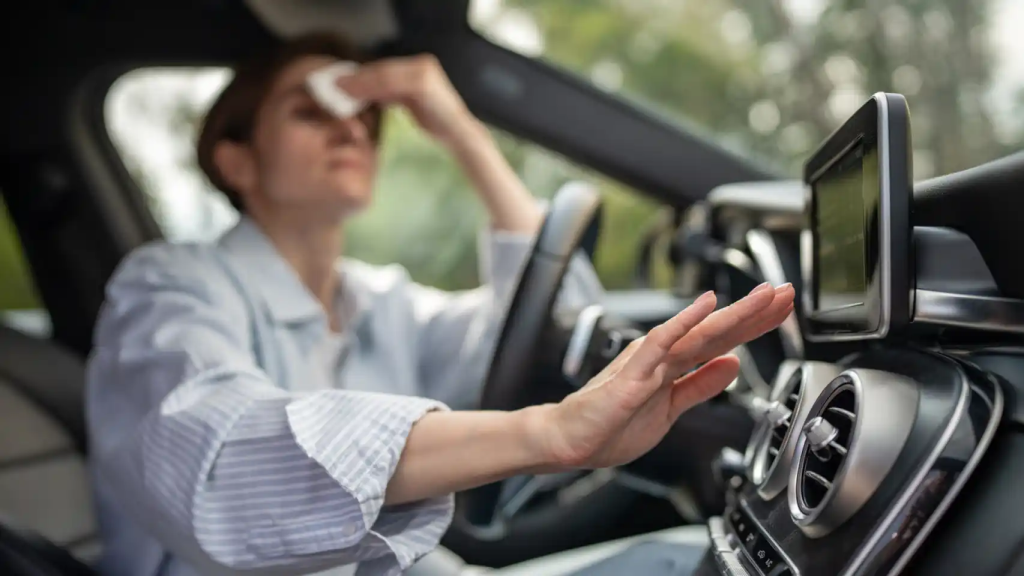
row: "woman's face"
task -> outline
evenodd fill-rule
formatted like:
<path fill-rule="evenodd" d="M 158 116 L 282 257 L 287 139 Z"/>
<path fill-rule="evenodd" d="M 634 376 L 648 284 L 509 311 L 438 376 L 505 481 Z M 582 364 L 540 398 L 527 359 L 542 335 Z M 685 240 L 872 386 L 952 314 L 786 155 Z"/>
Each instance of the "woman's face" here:
<path fill-rule="evenodd" d="M 344 218 L 366 207 L 370 201 L 376 171 L 377 155 L 374 133 L 378 117 L 372 111 L 347 119 L 338 119 L 319 106 L 305 89 L 305 78 L 311 72 L 334 61 L 331 57 L 308 56 L 299 59 L 283 69 L 266 97 L 257 117 L 249 150 L 251 183 L 246 192 L 241 190 L 248 209 L 262 212 L 266 215 L 290 213 L 333 219 Z"/>

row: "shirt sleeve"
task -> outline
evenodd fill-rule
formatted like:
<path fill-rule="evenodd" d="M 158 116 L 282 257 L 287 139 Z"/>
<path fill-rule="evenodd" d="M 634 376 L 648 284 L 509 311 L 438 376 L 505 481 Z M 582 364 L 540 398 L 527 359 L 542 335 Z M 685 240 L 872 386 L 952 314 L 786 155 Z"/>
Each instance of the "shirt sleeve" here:
<path fill-rule="evenodd" d="M 223 271 L 183 247 L 146 248 L 129 257 L 111 282 L 96 333 L 95 350 L 89 364 L 87 394 L 92 463 L 99 479 L 117 493 L 122 509 L 188 563 L 259 574 L 306 573 L 358 562 L 360 574 L 398 574 L 436 546 L 452 517 L 451 496 L 393 508 L 383 506 L 386 487 L 395 469 L 412 425 L 427 411 L 448 409 L 443 403 L 419 398 L 340 390 L 295 394 L 280 389 L 255 365 L 245 301 L 230 287 Z"/>
<path fill-rule="evenodd" d="M 476 408 L 505 315 L 534 242 L 534 235 L 489 229 L 481 234 L 479 251 L 482 286 L 468 291 L 447 292 L 411 283 L 410 296 L 419 333 L 418 343 L 424 395 L 441 400 L 454 409 Z M 555 304 L 556 311 L 580 308 L 599 301 L 603 298 L 604 290 L 589 259 L 580 252 L 572 257 Z"/>

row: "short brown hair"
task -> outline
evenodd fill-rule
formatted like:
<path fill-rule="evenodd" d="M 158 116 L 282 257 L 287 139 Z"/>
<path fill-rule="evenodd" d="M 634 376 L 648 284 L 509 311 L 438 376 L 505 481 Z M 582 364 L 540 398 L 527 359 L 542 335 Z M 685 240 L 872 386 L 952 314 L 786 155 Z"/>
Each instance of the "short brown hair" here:
<path fill-rule="evenodd" d="M 285 41 L 270 50 L 236 67 L 234 76 L 209 109 L 202 124 L 197 143 L 197 158 L 199 166 L 213 185 L 223 192 L 233 206 L 241 212 L 246 211 L 240 195 L 226 183 L 214 161 L 214 151 L 217 144 L 225 140 L 241 143 L 250 142 L 260 108 L 281 72 L 295 61 L 308 56 L 327 56 L 364 63 L 367 57 L 348 41 L 334 34 L 319 32 L 305 35 Z M 371 112 L 376 118 L 372 134 L 375 139 L 379 136 L 381 119 L 379 108 L 373 107 Z"/>

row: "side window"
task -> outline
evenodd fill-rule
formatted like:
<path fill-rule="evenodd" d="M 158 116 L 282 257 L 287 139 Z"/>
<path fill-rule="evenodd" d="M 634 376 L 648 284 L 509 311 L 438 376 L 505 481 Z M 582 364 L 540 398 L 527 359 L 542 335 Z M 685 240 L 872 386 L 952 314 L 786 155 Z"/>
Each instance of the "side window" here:
<path fill-rule="evenodd" d="M 372 207 L 347 227 L 346 255 L 377 264 L 399 262 L 421 283 L 452 290 L 479 285 L 476 237 L 487 216 L 468 183 L 446 152 L 418 129 L 409 115 L 394 109 L 388 112 L 382 141 L 380 169 Z M 106 120 L 110 137 L 145 195 L 154 214 L 170 241 L 208 240 L 217 236 L 237 221 L 237 214 L 201 173 L 194 158 L 194 145 L 201 118 L 230 77 L 230 71 L 218 68 L 153 68 L 133 71 L 115 82 L 106 101 Z M 658 204 L 598 174 L 583 169 L 541 147 L 495 131 L 495 137 L 509 161 L 531 191 L 540 198 L 549 198 L 568 180 L 581 179 L 597 184 L 605 201 L 603 235 L 595 255 L 597 270 L 607 289 L 631 287 L 643 235 L 660 210 Z M 654 270 L 658 285 L 668 285 L 671 276 L 666 267 Z"/>
<path fill-rule="evenodd" d="M 22 246 L 5 204 L 0 196 L 0 323 L 33 335 L 46 338 L 50 335 L 50 324 L 49 317 L 37 295 L 30 271 L 24 257 Z"/>
<path fill-rule="evenodd" d="M 230 71 L 220 68 L 149 68 L 132 71 L 117 80 L 108 94 L 105 104 L 105 119 L 109 135 L 128 169 L 143 192 L 151 210 L 167 239 L 180 242 L 212 240 L 237 221 L 237 214 L 227 201 L 209 184 L 196 163 L 194 145 L 200 120 L 216 95 L 230 80 Z"/>

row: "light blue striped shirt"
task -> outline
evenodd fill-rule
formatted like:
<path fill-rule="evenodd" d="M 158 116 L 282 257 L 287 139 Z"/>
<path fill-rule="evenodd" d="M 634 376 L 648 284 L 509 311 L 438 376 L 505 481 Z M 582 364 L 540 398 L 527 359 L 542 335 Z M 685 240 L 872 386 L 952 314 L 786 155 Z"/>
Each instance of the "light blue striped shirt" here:
<path fill-rule="evenodd" d="M 428 410 L 473 408 L 479 396 L 503 314 L 531 246 L 530 236 L 490 231 L 481 250 L 484 286 L 465 292 L 444 292 L 414 283 L 400 266 L 376 267 L 347 258 L 338 262 L 342 333 L 332 334 L 323 309 L 255 224 L 245 217 L 215 244 L 154 243 L 136 250 L 122 263 L 109 284 L 88 369 L 87 402 L 92 469 L 104 543 L 103 573 L 114 576 L 187 575 L 244 571 L 261 574 L 342 573 L 396 574 L 435 547 L 451 520 L 451 496 L 399 507 L 382 505 L 411 425 Z M 601 285 L 585 257 L 573 260 L 558 306 L 582 306 L 602 297 Z"/>

